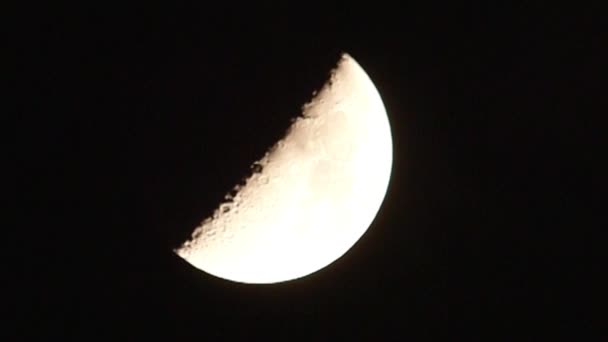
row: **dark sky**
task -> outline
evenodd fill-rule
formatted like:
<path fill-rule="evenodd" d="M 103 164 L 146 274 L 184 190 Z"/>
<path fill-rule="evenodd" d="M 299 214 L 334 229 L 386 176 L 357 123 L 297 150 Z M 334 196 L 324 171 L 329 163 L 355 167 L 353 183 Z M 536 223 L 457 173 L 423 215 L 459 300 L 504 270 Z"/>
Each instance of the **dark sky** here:
<path fill-rule="evenodd" d="M 590 284 L 602 269 L 586 227 L 595 221 L 595 208 L 586 194 L 601 186 L 591 147 L 600 141 L 588 131 L 595 113 L 606 113 L 600 66 L 605 63 L 606 31 L 595 17 L 599 9 L 529 5 L 402 4 L 391 8 L 350 2 L 340 5 L 207 5 L 202 1 L 193 4 L 133 7 L 30 8 L 16 16 L 19 22 L 12 31 L 17 52 L 16 115 L 8 120 L 9 163 L 18 176 L 9 182 L 11 210 L 17 217 L 17 243 L 9 245 L 18 264 L 9 280 L 15 280 L 14 326 L 21 335 L 110 340 L 300 340 L 309 341 L 374 340 L 478 336 L 528 336 L 588 329 L 599 321 L 590 313 L 598 300 Z M 383 206 L 365 236 L 341 259 L 311 276 L 284 284 L 249 286 L 228 282 L 198 271 L 171 252 L 200 220 L 209 215 L 229 189 L 247 175 L 250 166 L 280 137 L 312 93 L 322 85 L 342 52 L 348 52 L 363 66 L 382 94 L 392 127 L 394 159 L 391 181 Z"/>

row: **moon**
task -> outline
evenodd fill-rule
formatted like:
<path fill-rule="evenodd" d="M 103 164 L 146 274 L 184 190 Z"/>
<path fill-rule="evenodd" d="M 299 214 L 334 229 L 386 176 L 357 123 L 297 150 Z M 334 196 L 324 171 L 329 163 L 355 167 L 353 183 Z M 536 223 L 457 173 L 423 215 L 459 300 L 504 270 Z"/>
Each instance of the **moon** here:
<path fill-rule="evenodd" d="M 213 213 L 194 229 L 191 238 L 173 251 L 195 267 L 214 276 L 235 282 L 257 284 L 282 282 L 300 278 L 322 269 L 342 256 L 361 238 L 373 221 L 384 199 L 390 178 L 392 163 L 392 143 L 390 125 L 381 97 L 373 83 L 359 64 L 349 54 L 343 54 L 324 86 L 302 109 L 302 115 L 294 120 L 282 139 L 269 149 L 265 155 L 252 166 L 253 172 L 243 185 L 237 185 Z"/>

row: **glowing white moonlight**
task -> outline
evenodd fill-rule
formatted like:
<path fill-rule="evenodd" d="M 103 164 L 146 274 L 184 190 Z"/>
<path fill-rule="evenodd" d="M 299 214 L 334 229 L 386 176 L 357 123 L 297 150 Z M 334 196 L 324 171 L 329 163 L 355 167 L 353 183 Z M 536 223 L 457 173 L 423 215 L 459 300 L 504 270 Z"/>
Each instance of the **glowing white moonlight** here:
<path fill-rule="evenodd" d="M 256 170 L 243 186 L 237 186 L 234 190 L 235 196 L 227 196 L 225 202 L 193 232 L 192 238 L 174 252 L 196 267 L 218 277 L 242 283 L 275 283 L 305 276 L 327 266 L 348 251 L 367 230 L 379 209 L 387 190 L 392 165 L 392 146 L 389 122 L 380 95 L 371 80 L 354 59 L 344 53 L 325 87 L 303 109 L 303 115 L 295 120 L 282 140 L 276 143 L 257 164 Z"/>

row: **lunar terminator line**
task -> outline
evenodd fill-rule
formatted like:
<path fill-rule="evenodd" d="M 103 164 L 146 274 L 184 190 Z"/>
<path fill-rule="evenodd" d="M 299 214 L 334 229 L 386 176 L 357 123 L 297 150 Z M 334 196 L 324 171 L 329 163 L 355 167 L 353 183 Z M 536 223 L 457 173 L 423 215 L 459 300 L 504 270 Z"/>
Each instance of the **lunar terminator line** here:
<path fill-rule="evenodd" d="M 364 234 L 377 214 L 387 190 L 392 166 L 392 145 L 389 121 L 381 98 L 373 83 L 358 63 L 347 54 L 343 54 L 330 79 L 308 104 L 303 106 L 303 114 L 294 121 L 284 137 L 273 146 L 255 165 L 257 169 L 244 185 L 234 188 L 234 196 L 228 196 L 212 215 L 195 228 L 191 238 L 174 251 L 196 268 L 218 277 L 242 283 L 275 283 L 299 278 L 324 268 L 347 252 Z"/>

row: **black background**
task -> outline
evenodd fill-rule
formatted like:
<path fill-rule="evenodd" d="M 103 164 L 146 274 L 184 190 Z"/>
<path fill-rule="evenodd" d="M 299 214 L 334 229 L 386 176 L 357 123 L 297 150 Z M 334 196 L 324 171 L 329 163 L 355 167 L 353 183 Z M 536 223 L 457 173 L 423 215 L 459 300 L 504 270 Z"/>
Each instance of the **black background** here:
<path fill-rule="evenodd" d="M 8 120 L 8 164 L 17 176 L 8 180 L 10 212 L 16 215 L 18 224 L 6 225 L 21 237 L 6 243 L 18 265 L 7 279 L 15 283 L 12 325 L 20 335 L 75 338 L 193 340 L 373 340 L 476 336 L 530 336 L 569 331 L 588 335 L 599 321 L 592 313 L 599 300 L 594 289 L 602 265 L 588 229 L 599 217 L 588 193 L 601 187 L 594 149 L 601 141 L 588 130 L 599 127 L 593 116 L 605 110 L 601 72 L 607 40 L 597 16 L 599 9 L 526 4 L 405 4 L 389 7 L 373 4 L 212 4 L 198 2 L 185 5 L 166 4 L 137 7 L 33 7 L 19 13 L 12 33 L 16 47 L 16 114 Z M 392 127 L 394 159 L 391 181 L 383 206 L 367 233 L 344 257 L 317 273 L 295 281 L 265 286 L 249 286 L 225 281 L 196 270 L 171 252 L 211 212 L 229 189 L 247 175 L 249 168 L 283 133 L 313 91 L 319 89 L 342 52 L 348 52 L 365 68 L 383 97 Z"/>

